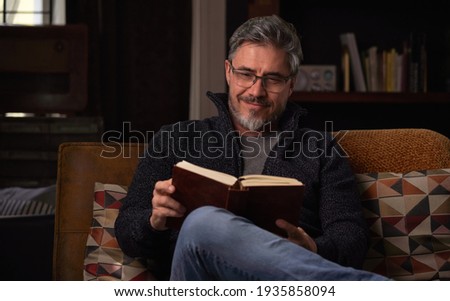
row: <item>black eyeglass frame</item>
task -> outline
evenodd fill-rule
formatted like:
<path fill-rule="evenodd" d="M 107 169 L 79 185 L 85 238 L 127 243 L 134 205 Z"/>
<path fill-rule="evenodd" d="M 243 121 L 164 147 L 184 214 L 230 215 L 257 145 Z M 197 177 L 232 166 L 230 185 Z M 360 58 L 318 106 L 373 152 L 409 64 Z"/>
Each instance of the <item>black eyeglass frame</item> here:
<path fill-rule="evenodd" d="M 261 79 L 263 87 L 268 91 L 278 93 L 282 91 L 285 87 L 285 86 L 279 91 L 271 91 L 267 89 L 266 85 L 266 81 L 267 79 L 278 80 L 283 80 L 285 85 L 289 80 L 293 78 L 293 76 L 292 75 L 285 77 L 277 75 L 267 75 L 259 76 L 249 71 L 237 69 L 232 65 L 232 61 L 228 60 L 231 70 L 233 74 L 237 73 L 241 75 L 252 75 L 254 78 L 251 85 L 247 87 L 245 86 L 241 86 L 244 88 L 249 88 L 253 86 L 257 81 L 259 79 Z"/>

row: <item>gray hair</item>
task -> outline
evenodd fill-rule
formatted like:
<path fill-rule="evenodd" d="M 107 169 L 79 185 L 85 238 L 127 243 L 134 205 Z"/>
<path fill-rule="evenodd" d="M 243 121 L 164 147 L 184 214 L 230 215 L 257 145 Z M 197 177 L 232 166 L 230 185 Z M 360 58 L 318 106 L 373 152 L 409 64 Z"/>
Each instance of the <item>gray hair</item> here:
<path fill-rule="evenodd" d="M 246 42 L 261 44 L 272 45 L 287 52 L 291 75 L 294 76 L 297 74 L 300 63 L 303 58 L 303 54 L 300 41 L 295 28 L 292 24 L 287 22 L 276 15 L 271 16 L 257 17 L 250 19 L 243 24 L 234 32 L 229 41 L 229 50 L 228 59 L 232 60 L 241 45 Z"/>

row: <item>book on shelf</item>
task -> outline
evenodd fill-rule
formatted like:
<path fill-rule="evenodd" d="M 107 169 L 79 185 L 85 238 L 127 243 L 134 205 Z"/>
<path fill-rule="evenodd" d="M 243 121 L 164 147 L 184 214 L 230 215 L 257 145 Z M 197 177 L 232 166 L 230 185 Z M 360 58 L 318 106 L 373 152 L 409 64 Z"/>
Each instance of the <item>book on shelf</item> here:
<path fill-rule="evenodd" d="M 341 56 L 342 71 L 343 85 L 342 90 L 345 92 L 350 92 L 350 60 L 348 48 L 344 45 L 342 48 L 342 58 Z"/>
<path fill-rule="evenodd" d="M 350 62 L 355 91 L 360 92 L 366 92 L 367 88 L 364 73 L 362 66 L 362 63 L 356 40 L 355 34 L 351 32 L 349 33 L 344 33 L 340 35 L 340 39 L 341 43 L 343 49 L 347 48 L 349 52 L 350 58 Z"/>
<path fill-rule="evenodd" d="M 404 40 L 402 44 L 403 44 L 402 49 L 402 55 L 401 74 L 401 92 L 407 92 L 408 90 L 408 80 L 409 68 L 408 64 L 409 60 L 409 48 L 408 41 Z"/>
<path fill-rule="evenodd" d="M 235 214 L 247 218 L 257 226 L 279 235 L 286 236 L 283 230 L 276 226 L 275 221 L 280 218 L 284 219 L 292 224 L 297 225 L 303 200 L 304 184 L 296 179 L 265 175 L 247 175 L 237 178 L 231 175 L 202 167 L 186 161 L 182 161 L 174 165 L 172 172 L 172 183 L 175 187 L 175 191 L 172 197 L 187 208 L 184 217 L 179 218 L 171 217 L 167 219 L 167 227 L 179 230 L 186 216 L 195 209 L 204 206 L 210 205 L 226 209 Z"/>
<path fill-rule="evenodd" d="M 378 50 L 377 46 L 373 46 L 368 48 L 366 52 L 366 59 L 365 57 L 366 65 L 366 69 L 367 87 L 369 92 L 376 92 L 380 91 L 379 85 L 380 85 L 381 74 L 382 70 L 379 70 L 379 57 Z"/>
<path fill-rule="evenodd" d="M 427 92 L 427 57 L 425 43 L 425 36 L 417 33 L 411 33 L 409 39 L 404 41 L 401 49 L 392 48 L 386 49 L 381 49 L 376 46 L 370 47 L 362 52 L 362 54 L 365 76 L 367 80 L 367 88 L 369 92 Z"/>
<path fill-rule="evenodd" d="M 417 63 L 417 87 L 416 92 L 427 92 L 428 89 L 427 84 L 427 63 L 426 40 L 426 34 L 422 32 L 414 32 L 411 34 L 412 44 L 412 58 L 415 58 L 415 63 Z M 413 55 L 416 54 L 416 57 Z"/>

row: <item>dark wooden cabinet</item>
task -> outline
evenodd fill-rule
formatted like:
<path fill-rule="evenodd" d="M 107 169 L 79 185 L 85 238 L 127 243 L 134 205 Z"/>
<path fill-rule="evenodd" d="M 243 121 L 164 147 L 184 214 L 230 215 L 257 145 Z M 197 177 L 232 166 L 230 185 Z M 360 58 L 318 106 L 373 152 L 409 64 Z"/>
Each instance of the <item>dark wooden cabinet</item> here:
<path fill-rule="evenodd" d="M 85 141 L 100 142 L 103 131 L 103 119 L 99 117 L 69 117 L 63 118 L 41 117 L 26 117 L 22 118 L 6 117 L 0 117 L 0 188 L 16 186 L 25 187 L 38 187 L 56 184 L 57 172 L 57 157 L 59 145 L 64 142 L 81 141 Z"/>
<path fill-rule="evenodd" d="M 43 114 L 48 113 L 65 113 L 72 114 L 84 111 L 87 105 L 88 97 L 87 89 L 88 79 L 88 58 L 87 54 L 88 40 L 88 28 L 80 23 L 75 25 L 21 26 L 0 26 L 0 114 L 8 112 L 27 112 Z"/>

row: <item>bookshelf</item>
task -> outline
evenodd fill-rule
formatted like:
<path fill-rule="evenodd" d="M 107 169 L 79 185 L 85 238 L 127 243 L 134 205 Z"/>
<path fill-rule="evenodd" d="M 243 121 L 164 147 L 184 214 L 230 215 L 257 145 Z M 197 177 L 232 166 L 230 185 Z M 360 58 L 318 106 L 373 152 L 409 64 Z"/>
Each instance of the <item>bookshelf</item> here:
<path fill-rule="evenodd" d="M 333 121 L 334 130 L 347 129 L 393 128 L 429 128 L 450 137 L 450 131 L 447 120 L 450 114 L 450 96 L 448 84 L 450 76 L 450 23 L 444 1 L 416 2 L 403 9 L 385 6 L 383 1 L 377 1 L 378 8 L 337 8 L 323 0 L 320 5 L 313 5 L 308 2 L 296 3 L 280 0 L 280 15 L 295 25 L 301 38 L 305 55 L 304 64 L 331 64 L 337 66 L 337 70 L 341 70 L 340 66 L 342 49 L 339 40 L 339 35 L 346 32 L 355 33 L 360 52 L 376 46 L 380 49 L 388 50 L 394 47 L 400 52 L 411 31 L 424 32 L 427 36 L 428 68 L 428 89 L 427 93 L 397 92 L 355 92 L 354 88 L 349 92 L 342 92 L 343 84 L 339 71 L 337 80 L 338 92 L 294 92 L 291 99 L 309 110 L 308 125 L 316 129 L 323 129 L 325 121 Z"/>
<path fill-rule="evenodd" d="M 360 103 L 373 104 L 409 104 L 413 103 L 418 104 L 450 104 L 450 93 L 439 92 L 417 93 L 413 93 L 409 92 L 405 93 L 383 92 L 303 92 L 297 91 L 292 94 L 291 99 L 298 102 L 321 103 L 352 103 L 356 104 Z"/>
<path fill-rule="evenodd" d="M 276 14 L 295 25 L 300 36 L 304 53 L 303 65 L 335 65 L 337 72 L 337 92 L 294 92 L 290 99 L 308 109 L 307 126 L 321 131 L 327 121 L 333 121 L 334 130 L 349 129 L 394 128 L 429 128 L 450 137 L 450 129 L 447 122 L 450 114 L 450 22 L 446 1 L 424 0 L 409 2 L 407 6 L 393 7 L 392 1 L 383 0 L 374 2 L 368 7 L 360 7 L 342 0 L 336 7 L 336 1 L 307 1 L 271 0 L 267 1 L 249 0 L 250 1 L 227 0 L 227 32 L 228 38 L 236 27 L 250 16 Z M 401 53 L 405 42 L 413 31 L 426 33 L 427 61 L 427 92 L 355 92 L 353 80 L 351 80 L 350 92 L 343 92 L 343 83 L 341 70 L 342 50 L 340 34 L 354 32 L 360 52 L 374 46 L 381 50 L 388 50 L 394 48 Z M 246 5 L 249 13 L 244 16 Z M 345 7 L 346 3 L 353 5 Z"/>
<path fill-rule="evenodd" d="M 308 1 L 295 2 L 291 1 L 279 0 L 279 14 L 284 18 L 295 25 L 301 38 L 305 57 L 303 64 L 310 65 L 336 65 L 338 71 L 337 80 L 338 92 L 342 91 L 341 57 L 342 49 L 338 38 L 341 34 L 350 32 L 355 34 L 360 53 L 376 45 L 379 51 L 395 49 L 400 53 L 404 51 L 403 43 L 409 39 L 411 32 L 426 34 L 427 64 L 427 92 L 436 93 L 449 93 L 450 67 L 450 19 L 445 8 L 445 1 L 416 1 L 403 8 L 397 8 L 387 5 L 389 1 L 377 1 L 375 6 L 367 8 L 351 7 L 333 7 L 331 1 L 322 1 L 318 2 Z M 373 96 L 361 96 L 362 101 L 378 98 L 381 102 L 383 97 L 400 101 L 412 97 L 416 102 L 422 97 L 427 98 L 427 96 L 412 96 L 410 92 L 392 97 L 387 93 L 377 94 Z M 449 99 L 444 95 L 440 95 L 439 99 Z M 350 99 L 355 98 L 354 94 L 348 93 Z M 336 97 L 345 101 L 345 95 Z M 350 91 L 355 91 L 354 86 Z"/>

